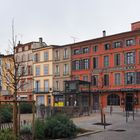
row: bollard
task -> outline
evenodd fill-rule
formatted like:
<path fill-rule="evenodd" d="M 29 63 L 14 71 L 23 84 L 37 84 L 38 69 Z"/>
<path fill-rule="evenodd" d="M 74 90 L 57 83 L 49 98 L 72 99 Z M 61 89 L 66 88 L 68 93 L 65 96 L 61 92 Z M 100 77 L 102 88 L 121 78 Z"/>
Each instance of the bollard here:
<path fill-rule="evenodd" d="M 104 122 L 104 129 L 106 129 L 106 120 L 105 113 L 103 116 L 104 120 L 103 118 Z"/>

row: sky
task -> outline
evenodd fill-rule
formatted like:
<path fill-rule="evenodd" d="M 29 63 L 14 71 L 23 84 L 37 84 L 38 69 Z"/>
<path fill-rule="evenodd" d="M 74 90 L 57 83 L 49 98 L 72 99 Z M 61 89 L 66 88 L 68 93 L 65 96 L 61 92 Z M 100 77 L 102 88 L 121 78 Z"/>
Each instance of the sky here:
<path fill-rule="evenodd" d="M 10 41 L 12 37 L 12 20 L 14 20 L 14 26 L 15 34 L 17 37 L 17 42 L 25 43 L 33 41 L 38 41 L 38 37 L 42 37 L 45 42 L 49 45 L 61 45 L 73 43 L 95 38 L 102 36 L 102 31 L 106 29 L 106 34 L 109 35 L 129 31 L 131 30 L 131 23 L 138 21 L 140 21 L 140 0 L 0 0 L 0 20 L 1 18 L 0 27 L 0 52 L 3 53 L 8 49 L 10 45 Z"/>

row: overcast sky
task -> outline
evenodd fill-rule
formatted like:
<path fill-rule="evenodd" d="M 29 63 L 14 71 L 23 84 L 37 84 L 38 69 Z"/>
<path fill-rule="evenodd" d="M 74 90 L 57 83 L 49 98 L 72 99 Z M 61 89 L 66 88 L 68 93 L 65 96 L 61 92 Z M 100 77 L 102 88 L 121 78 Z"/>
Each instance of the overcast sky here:
<path fill-rule="evenodd" d="M 48 45 L 52 44 L 59 45 L 73 43 L 73 37 L 75 37 L 77 42 L 84 40 L 91 39 L 102 36 L 102 31 L 106 29 L 107 35 L 114 34 L 131 30 L 131 23 L 138 21 L 140 21 L 140 0 L 0 0 L 0 20 L 1 18 L 0 25 L 0 52 L 4 53 L 6 48 L 8 48 L 9 44 L 9 40 L 11 39 L 11 29 L 12 19 L 14 18 L 15 29 L 15 33 L 18 37 L 17 39 L 21 41 L 22 43 L 26 43 L 32 41 L 38 41 L 38 37 L 43 37 L 43 39 Z"/>

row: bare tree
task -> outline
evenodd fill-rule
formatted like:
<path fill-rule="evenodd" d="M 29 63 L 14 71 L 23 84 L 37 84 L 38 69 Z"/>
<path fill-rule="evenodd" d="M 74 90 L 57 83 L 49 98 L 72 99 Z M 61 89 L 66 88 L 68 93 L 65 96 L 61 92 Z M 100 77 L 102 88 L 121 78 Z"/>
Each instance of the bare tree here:
<path fill-rule="evenodd" d="M 11 48 L 6 52 L 10 54 L 8 54 L 4 56 L 2 63 L 2 80 L 4 85 L 8 88 L 12 95 L 13 105 L 13 130 L 15 135 L 17 136 L 18 134 L 18 124 L 21 124 L 18 121 L 18 107 L 17 102 L 18 98 L 18 93 L 17 93 L 20 88 L 21 90 L 21 87 L 25 87 L 24 86 L 29 83 L 25 83 L 19 84 L 22 82 L 20 82 L 23 78 L 27 70 L 25 67 L 23 70 L 24 65 L 19 61 L 18 62 L 18 58 L 15 57 L 16 43 L 16 37 L 14 31 L 14 20 L 12 23 L 12 40 L 10 42 Z"/>

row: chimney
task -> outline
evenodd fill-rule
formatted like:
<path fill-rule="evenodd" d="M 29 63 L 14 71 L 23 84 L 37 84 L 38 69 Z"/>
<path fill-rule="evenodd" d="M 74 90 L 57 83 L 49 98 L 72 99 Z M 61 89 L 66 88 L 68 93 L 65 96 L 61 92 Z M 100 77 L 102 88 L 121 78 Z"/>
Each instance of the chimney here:
<path fill-rule="evenodd" d="M 43 38 L 41 36 L 39 39 L 40 44 L 44 43 L 43 42 Z"/>
<path fill-rule="evenodd" d="M 106 35 L 106 31 L 104 29 L 103 31 L 103 37 L 107 36 Z"/>
<path fill-rule="evenodd" d="M 140 21 L 133 23 L 131 23 L 131 29 L 132 31 L 136 30 L 140 30 Z"/>

